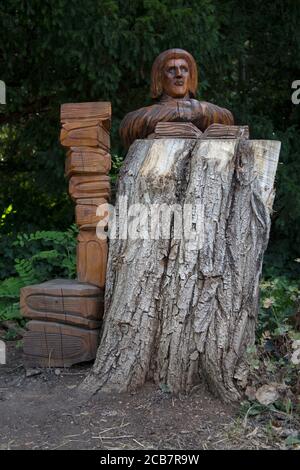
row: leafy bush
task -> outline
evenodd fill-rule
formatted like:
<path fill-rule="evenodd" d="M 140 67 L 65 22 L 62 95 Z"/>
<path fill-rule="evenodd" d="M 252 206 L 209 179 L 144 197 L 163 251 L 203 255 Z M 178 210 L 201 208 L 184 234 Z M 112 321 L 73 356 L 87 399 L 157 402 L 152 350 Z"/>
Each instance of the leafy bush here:
<path fill-rule="evenodd" d="M 299 282 L 291 280 L 285 277 L 274 277 L 276 278 L 262 281 L 260 286 L 261 298 L 257 332 L 260 339 L 267 332 L 274 338 L 285 334 L 292 329 L 292 325 L 291 320 L 296 314 L 300 297 Z"/>
<path fill-rule="evenodd" d="M 77 230 L 76 226 L 72 226 L 64 232 L 54 231 L 40 231 L 30 234 L 19 234 L 11 246 L 12 254 L 15 249 L 19 257 L 15 259 L 15 269 L 16 275 L 0 281 L 0 321 L 13 319 L 17 320 L 21 320 L 19 305 L 20 288 L 24 286 L 41 282 L 59 277 L 66 278 L 74 278 L 76 273 L 76 256 L 75 252 L 76 244 L 76 236 Z"/>
<path fill-rule="evenodd" d="M 300 336 L 298 320 L 300 295 L 299 282 L 280 275 L 261 282 L 261 295 L 257 331 L 256 345 L 248 349 L 248 357 L 250 372 L 246 394 L 248 401 L 243 402 L 241 412 L 246 417 L 255 417 L 267 425 L 271 420 L 273 430 L 283 426 L 290 427 L 299 426 L 299 418 L 300 366 Z M 268 403 L 261 402 L 262 393 L 266 394 L 266 390 L 276 390 L 276 396 Z M 285 445 L 292 445 L 298 442 L 286 439 Z M 278 416 L 282 421 L 278 422 Z"/>

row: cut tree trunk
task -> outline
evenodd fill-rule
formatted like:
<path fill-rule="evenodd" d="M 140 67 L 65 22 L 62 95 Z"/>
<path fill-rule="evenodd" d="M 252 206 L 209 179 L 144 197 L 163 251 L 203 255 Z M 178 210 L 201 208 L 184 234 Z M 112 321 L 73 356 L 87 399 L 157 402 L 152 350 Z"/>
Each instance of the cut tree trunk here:
<path fill-rule="evenodd" d="M 273 186 L 281 143 L 276 141 L 160 139 L 156 140 L 138 140 L 131 146 L 120 174 L 116 206 L 119 210 L 119 231 L 110 240 L 105 299 L 105 314 L 101 340 L 94 366 L 82 385 L 82 389 L 91 393 L 101 390 L 130 391 L 142 386 L 146 380 L 153 381 L 173 393 L 188 392 L 204 378 L 212 391 L 226 401 L 239 399 L 241 388 L 247 380 L 247 348 L 254 343 L 259 294 L 259 283 L 264 252 L 268 243 L 271 211 L 274 195 Z M 125 195 L 129 209 L 134 204 L 144 204 L 152 218 L 140 217 L 141 223 L 134 229 L 133 218 L 127 220 L 130 236 L 125 239 L 126 224 L 121 207 Z M 183 237 L 178 237 L 178 215 L 183 207 Z M 165 235 L 157 236 L 160 220 Z M 190 239 L 189 224 L 195 239 Z M 161 219 L 157 204 L 161 206 Z"/>

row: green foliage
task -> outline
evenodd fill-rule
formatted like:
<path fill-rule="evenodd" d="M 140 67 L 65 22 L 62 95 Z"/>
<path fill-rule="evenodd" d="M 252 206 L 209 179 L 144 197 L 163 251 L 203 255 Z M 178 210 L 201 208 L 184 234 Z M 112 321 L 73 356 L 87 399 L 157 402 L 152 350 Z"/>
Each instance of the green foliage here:
<path fill-rule="evenodd" d="M 116 155 L 112 155 L 112 166 L 110 176 L 111 174 L 111 180 L 114 184 L 115 183 L 120 169 L 122 165 L 123 161 L 123 160 L 120 156 Z"/>
<path fill-rule="evenodd" d="M 277 376 L 277 381 L 288 385 L 296 396 L 298 392 L 298 378 L 300 370 L 299 365 L 293 361 L 293 346 L 296 340 L 300 339 L 300 333 L 298 330 L 297 315 L 299 315 L 300 291 L 299 282 L 292 281 L 284 277 L 278 277 L 261 282 L 261 298 L 257 334 L 257 347 L 252 355 L 252 368 L 263 373 L 264 379 L 273 382 Z M 280 409 L 288 407 L 289 396 L 285 401 L 276 403 L 275 406 Z"/>
<path fill-rule="evenodd" d="M 269 426 L 267 422 L 276 423 L 278 414 L 281 418 L 281 423 L 275 426 L 282 426 L 284 420 L 291 428 L 291 423 L 298 427 L 299 423 L 299 403 L 298 399 L 299 391 L 300 353 L 300 333 L 296 318 L 299 311 L 300 294 L 299 283 L 282 276 L 261 281 L 261 295 L 256 344 L 248 349 L 248 361 L 250 368 L 250 375 L 246 392 L 249 400 L 242 403 L 240 411 L 246 422 L 249 417 L 257 418 L 267 423 L 266 428 L 270 427 L 270 431 L 274 430 L 273 425 Z M 266 405 L 263 401 L 258 399 L 262 396 L 257 394 L 258 389 L 262 394 L 262 386 L 276 389 L 277 395 L 272 402 Z M 286 445 L 292 445 L 294 441 L 286 439 Z"/>
<path fill-rule="evenodd" d="M 292 82 L 300 78 L 300 11 L 295 0 L 252 1 L 242 0 L 84 0 L 29 1 L 12 0 L 0 4 L 0 79 L 5 81 L 7 88 L 7 106 L 0 106 L 0 233 L 11 239 L 19 232 L 31 233 L 37 230 L 64 230 L 73 222 L 73 206 L 67 195 L 67 186 L 64 177 L 64 152 L 59 143 L 59 110 L 61 103 L 70 102 L 107 100 L 112 101 L 113 116 L 112 135 L 112 154 L 124 157 L 118 134 L 119 122 L 128 111 L 150 103 L 149 88 L 151 65 L 157 54 L 170 47 L 183 47 L 193 54 L 199 66 L 199 98 L 217 103 L 232 110 L 239 124 L 249 123 L 252 137 L 278 139 L 282 141 L 281 163 L 277 177 L 277 187 L 270 246 L 266 257 L 265 276 L 283 275 L 295 277 L 300 275 L 300 264 L 293 261 L 300 256 L 300 194 L 298 190 L 300 167 L 298 152 L 300 145 L 300 107 L 291 103 Z M 115 180 L 118 168 L 117 160 L 112 172 Z"/>
<path fill-rule="evenodd" d="M 284 277 L 279 277 L 263 281 L 262 281 L 260 286 L 261 298 L 258 327 L 258 335 L 260 339 L 267 331 L 270 337 L 274 338 L 285 335 L 288 331 L 292 330 L 291 318 L 296 315 L 300 297 L 300 293 L 299 282 L 293 281 Z"/>
<path fill-rule="evenodd" d="M 19 234 L 13 243 L 13 247 L 17 249 L 20 257 L 15 259 L 15 269 L 16 275 L 0 281 L 0 321 L 7 320 L 21 320 L 19 305 L 20 288 L 24 286 L 33 284 L 60 277 L 65 278 L 74 278 L 76 273 L 76 261 L 75 257 L 76 237 L 77 230 L 74 225 L 64 232 L 50 231 L 40 231 L 30 234 Z"/>

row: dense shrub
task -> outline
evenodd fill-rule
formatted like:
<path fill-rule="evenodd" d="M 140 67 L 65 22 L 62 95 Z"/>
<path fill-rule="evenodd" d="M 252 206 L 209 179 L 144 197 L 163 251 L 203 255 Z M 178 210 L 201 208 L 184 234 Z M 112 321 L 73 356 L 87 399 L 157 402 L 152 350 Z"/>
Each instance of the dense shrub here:
<path fill-rule="evenodd" d="M 14 276 L 8 277 L 0 282 L 0 321 L 15 319 L 21 319 L 19 308 L 19 302 L 20 288 L 24 286 L 41 282 L 55 278 L 74 278 L 76 273 L 76 260 L 75 253 L 77 228 L 73 226 L 64 232 L 52 231 L 40 231 L 30 234 L 19 234 L 16 238 L 11 247 L 12 253 L 18 254 L 14 261 Z"/>

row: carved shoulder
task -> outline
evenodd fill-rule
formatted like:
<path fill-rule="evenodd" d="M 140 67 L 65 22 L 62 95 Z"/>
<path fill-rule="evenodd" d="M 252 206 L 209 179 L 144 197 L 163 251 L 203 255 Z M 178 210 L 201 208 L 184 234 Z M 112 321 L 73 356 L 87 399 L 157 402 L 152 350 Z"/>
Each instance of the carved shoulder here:
<path fill-rule="evenodd" d="M 203 131 L 212 124 L 216 123 L 228 125 L 234 125 L 234 119 L 232 113 L 226 109 L 209 102 L 203 101 L 191 100 L 194 112 L 195 120 L 195 124 Z"/>
<path fill-rule="evenodd" d="M 120 136 L 124 146 L 127 148 L 132 144 L 135 139 L 140 138 L 145 138 L 149 133 L 153 132 L 154 128 L 149 130 L 149 117 L 153 114 L 154 108 L 158 105 L 144 107 L 140 109 L 127 113 L 121 122 L 119 130 Z"/>

